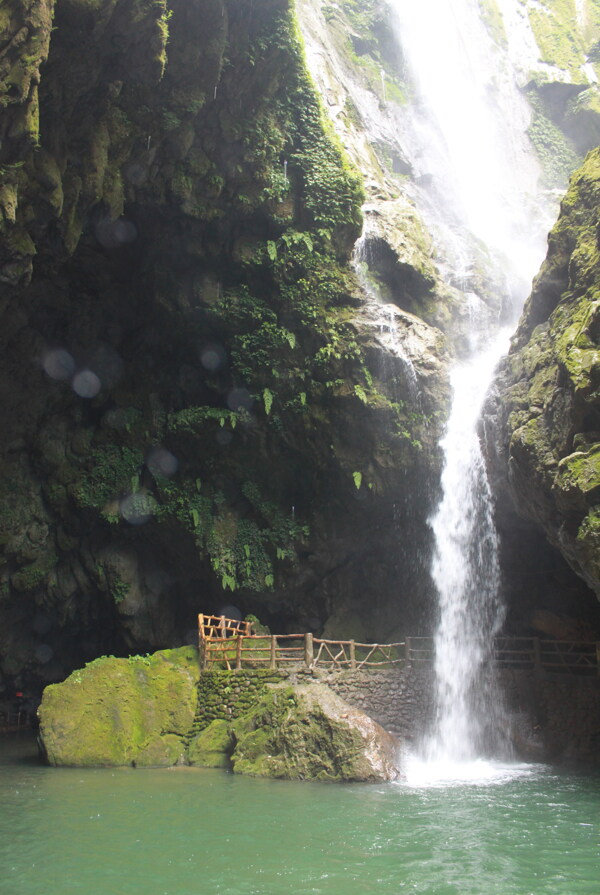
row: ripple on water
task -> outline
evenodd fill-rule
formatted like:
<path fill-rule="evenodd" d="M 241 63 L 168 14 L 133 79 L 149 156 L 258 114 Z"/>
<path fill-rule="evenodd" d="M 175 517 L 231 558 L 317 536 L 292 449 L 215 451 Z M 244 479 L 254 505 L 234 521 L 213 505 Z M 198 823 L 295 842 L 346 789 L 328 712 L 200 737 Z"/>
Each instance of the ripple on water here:
<path fill-rule="evenodd" d="M 480 783 L 473 780 L 435 785 L 325 785 L 249 779 L 216 771 L 188 770 L 55 770 L 30 763 L 3 761 L 0 754 L 0 895 L 221 895 L 521 895 L 597 895 L 600 872 L 600 777 L 556 773 L 538 766 L 499 766 Z"/>

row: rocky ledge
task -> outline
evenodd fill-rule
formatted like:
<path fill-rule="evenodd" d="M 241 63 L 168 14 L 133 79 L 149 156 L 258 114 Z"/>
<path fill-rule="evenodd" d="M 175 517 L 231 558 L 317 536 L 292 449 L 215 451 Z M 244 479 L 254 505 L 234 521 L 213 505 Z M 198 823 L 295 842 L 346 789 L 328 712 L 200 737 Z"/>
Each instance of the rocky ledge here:
<path fill-rule="evenodd" d="M 244 775 L 302 780 L 379 782 L 397 779 L 398 741 L 362 711 L 352 707 L 323 684 L 264 683 L 259 672 L 247 686 L 242 686 L 239 715 L 228 720 L 216 719 L 206 723 L 210 686 L 199 685 L 198 657 L 196 649 L 189 647 L 122 659 L 103 657 L 70 675 L 63 683 L 47 687 L 39 710 L 41 738 L 50 764 L 57 766 L 114 766 L 161 767 L 188 764 L 198 767 L 223 767 Z"/>

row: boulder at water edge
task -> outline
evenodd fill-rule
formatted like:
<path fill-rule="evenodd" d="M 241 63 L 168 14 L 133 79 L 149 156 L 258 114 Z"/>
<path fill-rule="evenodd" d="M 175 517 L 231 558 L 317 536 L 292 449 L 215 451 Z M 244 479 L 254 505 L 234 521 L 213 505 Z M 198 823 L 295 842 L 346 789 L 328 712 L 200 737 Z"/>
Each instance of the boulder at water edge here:
<path fill-rule="evenodd" d="M 128 658 L 103 657 L 74 672 L 62 683 L 48 686 L 45 690 L 39 711 L 41 736 L 50 764 L 73 766 L 170 766 L 184 761 L 185 739 L 191 728 L 197 702 L 198 654 L 192 646 L 161 651 L 149 656 L 135 656 Z"/>
<path fill-rule="evenodd" d="M 394 780 L 398 775 L 398 742 L 366 714 L 350 706 L 323 684 L 311 684 L 293 687 L 282 685 L 272 687 L 253 710 L 233 723 L 232 728 L 234 748 L 230 758 L 235 773 L 276 778 L 333 781 L 359 781 L 374 782 Z"/>

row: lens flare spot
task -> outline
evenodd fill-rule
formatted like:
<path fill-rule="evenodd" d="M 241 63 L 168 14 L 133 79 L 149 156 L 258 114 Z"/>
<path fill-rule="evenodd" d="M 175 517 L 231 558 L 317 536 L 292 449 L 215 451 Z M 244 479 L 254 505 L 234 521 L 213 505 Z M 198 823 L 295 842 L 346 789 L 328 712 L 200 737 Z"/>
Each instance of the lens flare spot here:
<path fill-rule="evenodd" d="M 178 466 L 178 461 L 174 454 L 165 448 L 161 447 L 154 447 L 148 454 L 146 460 L 146 464 L 151 473 L 155 476 L 170 477 L 176 473 Z"/>
<path fill-rule="evenodd" d="M 100 392 L 102 384 L 100 378 L 91 370 L 87 369 L 79 372 L 73 377 L 72 384 L 73 388 L 77 395 L 83 398 L 90 399 L 94 397 Z"/>
<path fill-rule="evenodd" d="M 249 392 L 246 388 L 235 388 L 231 390 L 227 396 L 227 406 L 233 411 L 239 412 L 241 410 L 250 410 L 252 403 L 252 398 Z"/>
<path fill-rule="evenodd" d="M 141 525 L 147 523 L 154 515 L 157 508 L 157 504 L 153 497 L 145 492 L 137 492 L 126 496 L 120 502 L 120 512 L 123 518 L 129 523 L 133 525 Z"/>
<path fill-rule="evenodd" d="M 42 363 L 43 368 L 47 375 L 53 379 L 58 380 L 66 380 L 71 379 L 75 371 L 75 362 L 71 354 L 64 349 L 53 349 L 44 356 Z"/>

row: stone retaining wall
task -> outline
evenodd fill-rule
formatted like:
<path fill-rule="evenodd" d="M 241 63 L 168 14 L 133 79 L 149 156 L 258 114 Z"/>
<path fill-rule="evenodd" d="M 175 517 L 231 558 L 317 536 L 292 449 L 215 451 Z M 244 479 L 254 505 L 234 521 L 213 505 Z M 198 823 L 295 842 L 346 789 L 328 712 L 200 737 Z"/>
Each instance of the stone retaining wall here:
<path fill-rule="evenodd" d="M 432 669 L 408 665 L 382 671 L 334 672 L 318 672 L 318 678 L 351 705 L 362 710 L 387 730 L 404 741 L 415 742 L 421 737 L 432 711 L 433 680 Z"/>
<path fill-rule="evenodd" d="M 195 734 L 216 719 L 233 720 L 248 710 L 270 683 L 288 681 L 292 684 L 304 684 L 316 681 L 327 685 L 350 705 L 363 711 L 409 746 L 417 744 L 425 732 L 432 716 L 434 684 L 432 666 L 407 665 L 385 670 L 335 671 L 276 670 L 211 671 L 201 673 L 199 685 L 199 704 L 194 727 Z M 501 687 L 505 694 L 509 731 L 519 757 L 528 760 L 561 763 L 600 764 L 600 678 L 570 675 L 540 674 L 513 669 L 500 672 Z"/>

